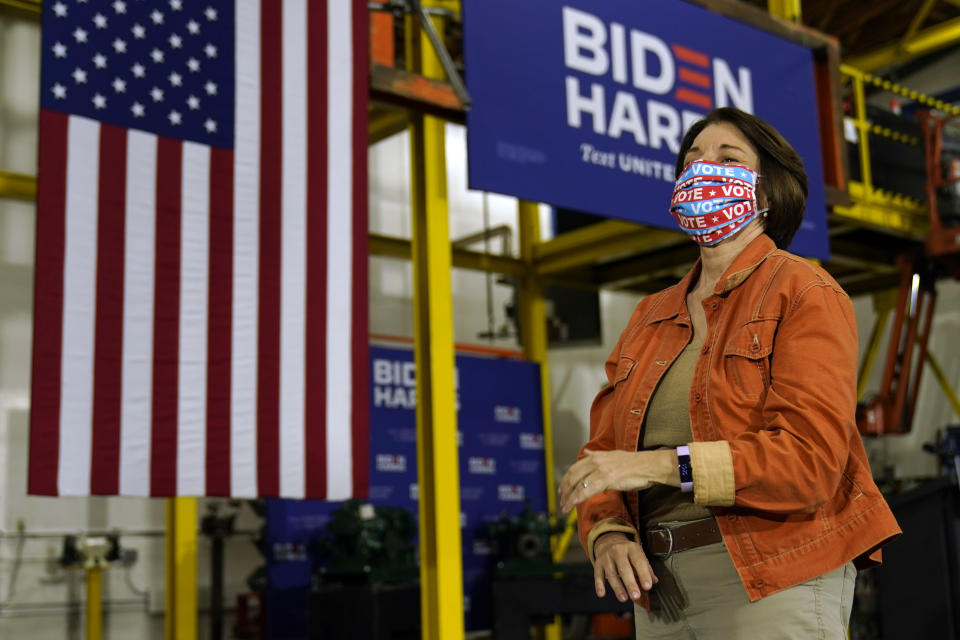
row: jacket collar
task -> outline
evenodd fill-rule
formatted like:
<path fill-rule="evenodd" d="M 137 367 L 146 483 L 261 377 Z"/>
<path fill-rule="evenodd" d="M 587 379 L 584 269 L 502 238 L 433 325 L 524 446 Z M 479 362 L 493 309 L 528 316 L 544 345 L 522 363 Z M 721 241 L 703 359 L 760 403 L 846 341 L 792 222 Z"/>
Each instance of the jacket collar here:
<path fill-rule="evenodd" d="M 771 238 L 765 234 L 761 234 L 739 253 L 715 285 L 714 294 L 725 295 L 744 282 L 777 247 Z M 686 296 L 701 271 L 701 261 L 699 257 L 688 273 L 675 285 L 664 291 L 660 303 L 647 320 L 647 325 L 676 317 L 687 318 Z"/>

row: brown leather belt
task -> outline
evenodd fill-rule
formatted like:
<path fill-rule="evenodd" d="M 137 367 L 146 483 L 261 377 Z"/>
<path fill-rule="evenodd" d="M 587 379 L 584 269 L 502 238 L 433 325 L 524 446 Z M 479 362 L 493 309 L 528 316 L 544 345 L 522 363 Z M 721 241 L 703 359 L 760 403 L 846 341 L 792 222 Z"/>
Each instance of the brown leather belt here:
<path fill-rule="evenodd" d="M 713 517 L 671 526 L 658 526 L 647 529 L 645 551 L 662 558 L 666 558 L 673 554 L 701 546 L 722 541 L 722 536 L 715 520 Z"/>

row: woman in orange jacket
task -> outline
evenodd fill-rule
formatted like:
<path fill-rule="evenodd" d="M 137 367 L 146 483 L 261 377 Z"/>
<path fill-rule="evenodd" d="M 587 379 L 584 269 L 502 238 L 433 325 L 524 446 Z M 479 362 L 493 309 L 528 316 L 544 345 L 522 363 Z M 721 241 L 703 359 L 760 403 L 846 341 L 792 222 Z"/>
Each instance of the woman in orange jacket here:
<path fill-rule="evenodd" d="M 677 285 L 641 300 L 605 365 L 609 384 L 597 395 L 590 412 L 590 439 L 560 483 L 561 508 L 567 513 L 577 505 L 581 541 L 594 565 L 597 596 L 604 596 L 607 581 L 621 602 L 629 598 L 650 612 L 636 608 L 637 638 L 846 638 L 856 570 L 879 563 L 881 546 L 901 532 L 874 482 L 855 423 L 857 347 L 856 323 L 850 298 L 823 268 L 785 251 L 802 220 L 808 183 L 799 155 L 766 121 L 733 108 L 720 108 L 692 126 L 682 142 L 677 161 L 677 181 L 670 210 L 679 225 L 701 248 L 699 261 Z"/>

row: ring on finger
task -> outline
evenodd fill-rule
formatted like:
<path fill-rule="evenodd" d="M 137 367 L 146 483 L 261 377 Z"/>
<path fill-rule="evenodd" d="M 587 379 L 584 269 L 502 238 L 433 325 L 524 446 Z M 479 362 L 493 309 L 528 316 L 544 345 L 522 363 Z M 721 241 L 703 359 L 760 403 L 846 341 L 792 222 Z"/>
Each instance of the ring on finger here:
<path fill-rule="evenodd" d="M 582 484 L 582 486 L 585 490 L 588 486 L 588 481 L 583 481 Z"/>

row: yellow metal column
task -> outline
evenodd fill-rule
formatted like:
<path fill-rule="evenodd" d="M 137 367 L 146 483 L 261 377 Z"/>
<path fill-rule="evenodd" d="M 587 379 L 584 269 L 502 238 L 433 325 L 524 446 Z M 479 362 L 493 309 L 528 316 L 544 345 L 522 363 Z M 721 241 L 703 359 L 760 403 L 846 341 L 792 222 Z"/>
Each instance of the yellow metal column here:
<path fill-rule="evenodd" d="M 197 498 L 169 498 L 167 502 L 166 547 L 166 599 L 165 640 L 197 640 Z"/>
<path fill-rule="evenodd" d="M 417 386 L 417 450 L 418 462 L 421 616 L 422 638 L 426 640 L 455 640 L 464 637 L 463 596 L 456 403 L 451 275 L 451 248 L 449 233 L 445 154 L 445 122 L 439 118 L 417 114 L 411 117 L 411 181 L 413 232 L 412 247 L 414 294 L 415 358 Z M 420 57 L 420 74 L 432 78 L 443 78 L 443 71 L 426 35 L 421 33 L 417 41 Z"/>
<path fill-rule="evenodd" d="M 97 565 L 86 568 L 86 612 L 87 616 L 86 625 L 86 640 L 100 640 L 102 636 L 102 567 Z"/>
<path fill-rule="evenodd" d="M 770 14 L 797 23 L 801 23 L 801 0 L 768 0 L 768 10 Z"/>
<path fill-rule="evenodd" d="M 537 203 L 520 200 L 518 204 L 518 219 L 521 259 L 527 264 L 527 275 L 522 279 L 519 300 L 519 312 L 520 330 L 525 358 L 540 365 L 541 379 L 541 400 L 544 437 L 544 455 L 547 507 L 552 519 L 556 509 L 556 494 L 554 474 L 554 452 L 551 413 L 549 373 L 547 351 L 548 347 L 545 302 L 540 281 L 536 278 L 533 267 L 535 246 L 540 242 L 540 227 Z M 560 619 L 558 615 L 553 623 L 546 628 L 546 640 L 559 640 L 561 636 Z M 555 551 L 560 540 L 555 535 L 551 541 L 551 546 Z"/>

